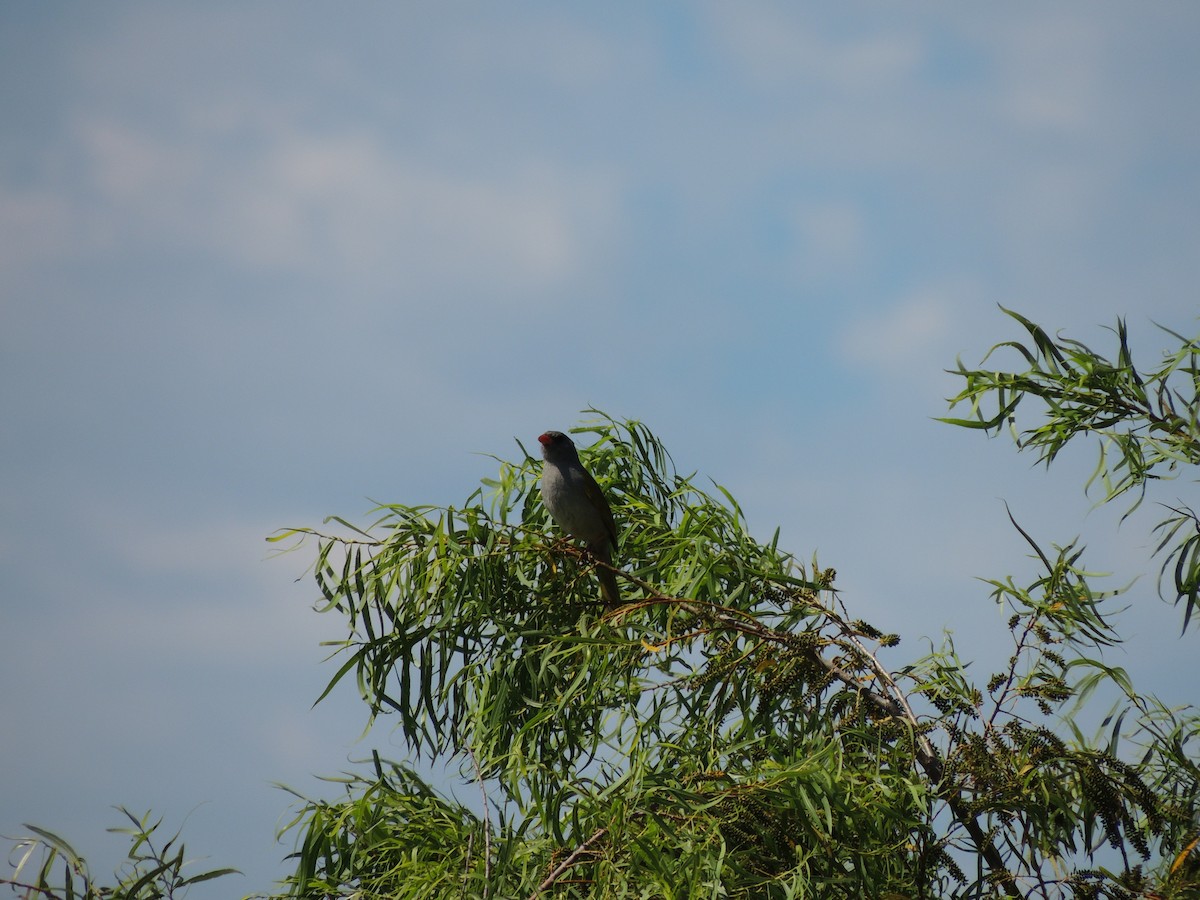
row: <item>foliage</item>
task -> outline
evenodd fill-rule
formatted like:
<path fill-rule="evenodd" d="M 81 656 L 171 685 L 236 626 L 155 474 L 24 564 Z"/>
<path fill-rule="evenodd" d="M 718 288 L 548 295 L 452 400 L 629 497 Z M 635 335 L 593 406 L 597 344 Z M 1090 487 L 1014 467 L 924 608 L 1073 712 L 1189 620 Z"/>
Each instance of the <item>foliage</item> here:
<path fill-rule="evenodd" d="M 1030 344 L 1009 340 L 996 345 L 985 357 L 981 366 L 999 349 L 1015 350 L 1029 368 L 1015 372 L 965 368 L 960 361 L 956 372 L 966 383 L 952 405 L 967 404 L 970 417 L 944 419 L 953 424 L 995 432 L 1007 425 L 1019 449 L 1033 449 L 1047 466 L 1075 438 L 1096 438 L 1099 460 L 1087 487 L 1099 484 L 1104 503 L 1130 493 L 1134 498 L 1130 511 L 1142 502 L 1149 481 L 1175 477 L 1183 470 L 1192 471 L 1200 462 L 1200 338 L 1188 339 L 1165 328 L 1161 330 L 1181 342 L 1179 350 L 1167 353 L 1158 368 L 1143 372 L 1134 365 L 1125 322 L 1119 319 L 1114 330 L 1118 344 L 1115 359 L 1106 358 L 1076 339 L 1050 337 L 1044 329 L 1015 312 L 1003 310 L 1029 332 Z M 1159 552 L 1164 556 L 1159 587 L 1165 582 L 1176 603 L 1184 601 L 1184 631 L 1200 599 L 1200 517 L 1182 502 L 1155 528 L 1160 534 Z M 1018 431 L 1014 414 L 1025 399 L 1042 401 L 1045 416 L 1037 425 Z"/>
<path fill-rule="evenodd" d="M 158 846 L 155 836 L 162 820 L 151 822 L 148 814 L 139 818 L 124 808 L 118 810 L 131 822 L 130 826 L 109 829 L 110 832 L 129 836 L 131 844 L 126 863 L 115 875 L 115 885 L 100 886 L 92 876 L 85 860 L 63 839 L 49 831 L 30 825 L 25 826 L 32 835 L 16 841 L 10 858 L 13 870 L 11 876 L 0 878 L 0 884 L 6 884 L 23 897 L 50 900 L 170 900 L 184 897 L 190 886 L 236 872 L 233 868 L 216 869 L 186 876 L 183 871 L 189 864 L 185 859 L 184 845 L 178 842 L 178 832 Z"/>
<path fill-rule="evenodd" d="M 896 717 L 902 707 L 884 694 L 863 693 L 860 681 L 888 677 L 867 646 L 887 639 L 821 605 L 834 573 L 805 570 L 774 545 L 754 542 L 734 501 L 718 486 L 715 497 L 675 470 L 665 451 L 644 426 L 597 422 L 589 463 L 625 522 L 624 557 L 636 562 L 620 576 L 634 588 L 625 607 L 603 616 L 586 556 L 552 535 L 535 488 L 539 469 L 531 458 L 508 464 L 459 508 L 384 506 L 377 524 L 348 538 L 293 530 L 318 539 L 316 574 L 326 609 L 345 614 L 353 632 L 338 649 L 347 656 L 330 685 L 352 674 L 373 715 L 392 712 L 414 752 L 425 760 L 453 757 L 476 767 L 497 818 L 491 858 L 481 852 L 483 841 L 458 841 L 461 870 L 496 896 L 529 895 L 572 848 L 588 847 L 554 885 L 580 894 L 686 896 L 761 889 L 789 872 L 792 893 L 823 884 L 847 896 L 862 878 L 906 892 L 930 838 L 921 824 L 932 801 L 911 768 L 912 748 L 926 739 Z M 389 869 L 369 876 L 385 888 L 363 896 L 427 896 L 429 880 L 411 876 L 412 854 L 382 857 Z M 315 821 L 310 821 L 296 884 L 296 893 L 315 897 L 331 891 L 327 877 L 312 883 L 305 872 L 328 872 L 337 854 L 309 854 Z M 393 779 L 377 767 L 375 798 L 411 796 L 412 773 L 392 766 Z M 863 853 L 847 855 L 830 852 L 868 834 Z M 439 842 L 432 869 L 444 865 L 447 845 Z M 361 802 L 354 791 L 337 820 Z M 355 877 L 345 891 L 365 889 Z M 471 822 L 461 808 L 451 819 Z"/>
<path fill-rule="evenodd" d="M 972 683 L 951 644 L 892 673 L 877 658 L 899 640 L 849 616 L 834 590 L 835 573 L 751 537 L 736 501 L 717 484 L 709 491 L 676 470 L 664 448 L 642 424 L 601 417 L 578 431 L 596 438 L 584 458 L 609 494 L 621 528 L 625 606 L 605 614 L 587 555 L 555 535 L 538 498 L 536 460 L 500 461 L 499 474 L 457 507 L 380 506 L 376 524 L 348 535 L 294 528 L 275 539 L 314 541 L 322 610 L 344 616 L 350 631 L 334 650 L 343 659 L 329 685 L 353 678 L 372 716 L 392 715 L 420 764 L 453 766 L 486 797 L 476 810 L 436 794 L 407 766 L 375 760 L 371 778 L 351 778 L 342 802 L 311 802 L 292 825 L 300 835 L 291 896 L 629 897 L 1132 897 L 1154 885 L 1160 896 L 1186 896 L 1200 885 L 1189 843 L 1197 835 L 1199 773 L 1189 744 L 1200 728 L 1191 713 L 1172 712 L 1134 693 L 1123 671 L 1104 665 L 1099 650 L 1120 642 L 1074 546 L 1042 552 L 1044 571 L 1031 585 L 993 580 L 993 598 L 1011 609 L 1012 658 L 983 688 Z M 1059 722 L 1102 683 L 1124 690 L 1130 701 L 1098 743 Z"/>

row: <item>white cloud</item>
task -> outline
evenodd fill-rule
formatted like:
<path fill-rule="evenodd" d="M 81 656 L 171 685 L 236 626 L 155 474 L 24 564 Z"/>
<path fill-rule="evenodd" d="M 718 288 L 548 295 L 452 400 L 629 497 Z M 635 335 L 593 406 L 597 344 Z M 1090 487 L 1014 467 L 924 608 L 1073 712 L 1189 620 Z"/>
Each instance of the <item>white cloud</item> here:
<path fill-rule="evenodd" d="M 247 186 L 245 195 L 231 205 L 250 235 L 266 224 L 266 231 L 287 236 L 288 262 L 301 265 L 324 252 L 349 269 L 383 266 L 397 260 L 399 267 L 453 281 L 481 271 L 541 286 L 573 275 L 585 254 L 571 209 L 576 200 L 591 204 L 601 198 L 573 195 L 555 171 L 510 174 L 501 180 L 459 175 L 389 156 L 379 142 L 361 134 L 322 138 L 300 138 L 278 146 L 261 164 L 262 178 Z"/>
<path fill-rule="evenodd" d="M 98 219 L 123 223 L 123 233 L 111 236 L 117 242 L 187 244 L 254 268 L 314 272 L 337 280 L 393 286 L 492 287 L 498 295 L 545 289 L 578 275 L 606 247 L 614 221 L 614 183 L 602 173 L 566 170 L 561 164 L 527 165 L 487 175 L 459 172 L 398 154 L 377 137 L 362 131 L 318 134 L 277 127 L 263 133 L 244 122 L 242 136 L 250 148 L 232 158 L 228 155 L 228 110 L 213 128 L 152 133 L 109 119 L 87 119 L 79 129 L 93 184 L 105 207 L 91 212 Z"/>
<path fill-rule="evenodd" d="M 889 308 L 881 309 L 868 315 L 860 315 L 840 336 L 839 345 L 842 355 L 851 362 L 887 366 L 918 364 L 927 369 L 929 360 L 936 357 L 935 350 L 953 332 L 955 306 L 977 295 L 969 286 L 961 284 L 945 284 L 919 289 Z"/>
<path fill-rule="evenodd" d="M 896 88 L 913 75 L 926 53 L 924 39 L 915 32 L 893 29 L 871 33 L 858 30 L 853 37 L 837 39 L 819 32 L 810 13 L 767 3 L 737 4 L 712 3 L 705 9 L 714 37 L 741 69 L 755 81 L 765 84 L 782 84 L 798 79 L 818 81 L 822 89 L 875 92 L 882 86 Z"/>

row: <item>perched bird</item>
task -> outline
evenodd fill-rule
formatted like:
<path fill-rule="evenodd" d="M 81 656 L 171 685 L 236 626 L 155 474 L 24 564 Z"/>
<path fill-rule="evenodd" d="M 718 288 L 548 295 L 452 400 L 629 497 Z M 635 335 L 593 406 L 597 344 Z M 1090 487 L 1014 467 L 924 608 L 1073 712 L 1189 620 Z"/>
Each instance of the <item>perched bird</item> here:
<path fill-rule="evenodd" d="M 540 488 L 544 503 L 553 519 L 567 534 L 584 542 L 589 553 L 602 564 L 611 565 L 617 545 L 617 532 L 610 506 L 597 482 L 582 465 L 573 441 L 566 435 L 557 431 L 547 431 L 539 436 L 544 462 Z M 604 565 L 597 567 L 603 601 L 611 608 L 620 604 L 619 592 L 614 572 Z"/>

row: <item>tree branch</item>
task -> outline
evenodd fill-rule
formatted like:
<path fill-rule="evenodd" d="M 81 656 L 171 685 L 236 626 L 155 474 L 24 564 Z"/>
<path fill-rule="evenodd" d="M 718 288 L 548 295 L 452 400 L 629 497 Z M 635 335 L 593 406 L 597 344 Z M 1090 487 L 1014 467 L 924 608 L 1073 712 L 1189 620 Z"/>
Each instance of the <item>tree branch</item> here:
<path fill-rule="evenodd" d="M 558 879 L 563 874 L 575 864 L 579 857 L 585 853 L 592 844 L 607 834 L 607 827 L 598 829 L 598 830 L 578 847 L 558 866 L 547 877 L 530 896 L 528 900 L 536 900 L 539 894 L 549 889 Z"/>
<path fill-rule="evenodd" d="M 903 694 L 884 668 L 852 635 L 856 651 L 862 654 L 871 670 L 896 696 L 892 697 L 865 685 L 862 680 L 814 650 L 812 656 L 834 678 L 855 691 L 887 715 L 903 719 L 914 729 L 916 762 L 934 786 L 941 783 L 944 773 L 944 766 L 931 742 L 921 733 L 918 720 Z M 667 602 L 679 605 L 700 617 L 708 618 L 731 630 L 769 642 L 792 647 L 795 637 L 789 632 L 781 632 L 763 625 L 751 617 L 741 618 L 728 608 L 715 604 L 658 594 L 650 584 L 617 569 L 622 575 L 650 592 L 652 596 L 640 602 L 647 604 Z M 946 800 L 956 820 L 962 825 L 1000 883 L 1006 895 L 1014 899 L 1022 896 L 1000 853 L 956 790 Z M 833 623 L 847 633 L 850 628 L 836 614 L 818 604 L 813 604 Z"/>

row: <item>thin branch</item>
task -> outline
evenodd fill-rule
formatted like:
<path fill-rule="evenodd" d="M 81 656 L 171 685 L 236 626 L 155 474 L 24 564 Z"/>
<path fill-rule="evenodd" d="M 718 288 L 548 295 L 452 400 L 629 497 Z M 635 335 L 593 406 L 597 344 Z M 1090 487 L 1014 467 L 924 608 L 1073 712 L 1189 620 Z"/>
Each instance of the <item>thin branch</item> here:
<path fill-rule="evenodd" d="M 625 574 L 629 580 L 650 591 L 651 596 L 619 608 L 614 613 L 619 614 L 638 607 L 664 603 L 677 605 L 700 617 L 710 619 L 730 630 L 771 643 L 790 647 L 795 645 L 795 637 L 789 632 L 778 631 L 763 625 L 745 613 L 714 603 L 670 596 L 655 592 L 653 586 L 633 576 Z M 830 675 L 848 687 L 860 692 L 872 703 L 887 715 L 904 716 L 904 707 L 891 698 L 864 685 L 861 681 L 829 659 L 814 650 L 813 657 Z M 830 611 L 818 606 L 821 611 L 834 622 L 844 626 Z"/>
<path fill-rule="evenodd" d="M 4 878 L 0 878 L 0 884 L 6 884 L 16 888 L 24 889 L 27 891 L 33 891 L 44 895 L 52 900 L 56 900 L 59 896 L 50 889 L 22 882 Z"/>
<path fill-rule="evenodd" d="M 491 847 L 490 836 L 492 828 L 490 817 L 489 802 L 485 787 L 481 769 L 476 756 L 472 748 L 468 747 L 467 749 L 474 768 L 483 803 L 484 827 L 484 849 L 485 879 L 482 897 L 487 898 L 490 884 L 490 869 Z"/>
<path fill-rule="evenodd" d="M 538 895 L 552 887 L 561 876 L 576 863 L 580 856 L 584 854 L 592 844 L 607 834 L 608 828 L 602 827 L 578 847 L 558 866 L 547 877 L 530 895 L 529 900 L 536 900 Z"/>
<path fill-rule="evenodd" d="M 470 868 L 471 864 L 471 857 L 473 846 L 474 833 L 472 832 L 467 834 L 467 842 L 462 881 L 462 889 L 461 896 L 465 896 L 469 879 Z"/>

